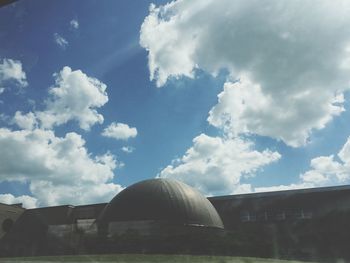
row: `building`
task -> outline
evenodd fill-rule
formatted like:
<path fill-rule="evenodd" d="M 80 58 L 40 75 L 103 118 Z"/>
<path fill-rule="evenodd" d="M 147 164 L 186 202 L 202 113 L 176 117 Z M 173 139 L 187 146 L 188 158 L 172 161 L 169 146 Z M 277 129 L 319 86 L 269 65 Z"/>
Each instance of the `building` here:
<path fill-rule="evenodd" d="M 312 260 L 342 258 L 350 259 L 349 245 L 350 241 L 350 186 L 329 187 L 271 192 L 212 197 L 208 198 L 217 210 L 223 221 L 226 230 L 233 235 L 232 239 L 239 240 L 240 245 L 234 248 L 250 256 L 253 250 L 259 255 L 280 258 L 299 258 Z"/>
<path fill-rule="evenodd" d="M 184 245 L 190 236 L 205 235 L 214 236 L 222 234 L 224 227 L 221 219 L 214 207 L 207 198 L 194 189 L 178 181 L 166 179 L 152 179 L 137 183 L 125 189 L 117 195 L 108 203 L 80 206 L 67 205 L 32 209 L 25 209 L 3 204 L 4 209 L 20 209 L 23 214 L 13 219 L 12 227 L 6 227 L 7 231 L 0 241 L 0 254 L 7 256 L 87 253 L 92 251 L 96 253 L 134 250 L 136 241 L 140 250 L 144 251 L 147 243 L 147 251 L 164 251 L 159 247 L 166 243 L 170 245 L 172 239 Z M 4 215 L 2 223 L 4 227 L 8 215 Z M 173 250 L 170 246 L 165 250 Z"/>
<path fill-rule="evenodd" d="M 0 230 L 0 240 L 10 231 L 13 226 L 14 222 L 22 215 L 25 210 L 22 206 L 21 204 L 8 205 L 0 203 L 0 218 L 1 226 L 2 226 Z"/>
<path fill-rule="evenodd" d="M 29 209 L 25 209 L 18 205 L 8 205 L 0 204 L 0 256 L 100 253 L 136 252 L 149 253 L 197 253 L 285 258 L 298 258 L 315 260 L 322 259 L 350 259 L 350 253 L 348 247 L 350 243 L 350 186 L 346 186 L 247 194 L 212 197 L 206 198 L 194 189 L 182 183 L 167 179 L 152 179 L 137 183 L 123 190 L 108 203 L 78 206 L 69 205 Z"/>
<path fill-rule="evenodd" d="M 141 235 L 171 235 L 193 231 L 204 231 L 208 231 L 212 230 L 217 231 L 224 229 L 222 221 L 216 210 L 207 198 L 191 187 L 178 181 L 166 179 L 152 179 L 137 183 L 127 188 L 115 197 L 106 206 L 97 220 L 97 224 L 99 229 L 99 234 L 105 234 L 110 236 L 123 234 L 130 229 L 137 231 Z"/>

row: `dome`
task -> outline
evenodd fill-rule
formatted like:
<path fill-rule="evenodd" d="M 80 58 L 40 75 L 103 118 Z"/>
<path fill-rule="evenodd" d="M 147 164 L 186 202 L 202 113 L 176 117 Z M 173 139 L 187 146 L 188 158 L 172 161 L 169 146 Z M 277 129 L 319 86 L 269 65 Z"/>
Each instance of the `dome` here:
<path fill-rule="evenodd" d="M 102 212 L 98 221 L 101 223 L 133 221 L 148 221 L 146 220 L 168 223 L 172 225 L 185 226 L 201 226 L 224 229 L 224 227 L 221 219 L 216 210 L 207 198 L 193 188 L 185 184 L 175 180 L 167 179 L 151 179 L 136 183 L 125 189 L 115 196 L 105 208 Z"/>

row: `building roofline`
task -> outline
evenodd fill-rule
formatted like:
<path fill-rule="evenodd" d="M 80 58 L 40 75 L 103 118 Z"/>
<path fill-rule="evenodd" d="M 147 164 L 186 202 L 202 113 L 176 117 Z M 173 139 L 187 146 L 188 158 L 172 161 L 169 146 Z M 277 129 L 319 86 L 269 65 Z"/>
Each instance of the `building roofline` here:
<path fill-rule="evenodd" d="M 102 203 L 95 203 L 91 204 L 79 205 L 73 206 L 76 208 L 86 207 L 97 206 L 107 205 L 108 203 L 109 202 L 104 202 Z"/>
<path fill-rule="evenodd" d="M 256 198 L 276 196 L 283 195 L 304 194 L 322 192 L 339 191 L 346 190 L 350 190 L 350 185 L 342 185 L 338 186 L 334 186 L 322 187 L 312 188 L 294 189 L 286 190 L 282 190 L 267 192 L 260 192 L 248 193 L 232 195 L 214 196 L 207 198 L 210 200 L 232 199 L 232 198 L 236 199 L 243 198 Z"/>
<path fill-rule="evenodd" d="M 71 205 L 67 204 L 69 205 L 63 205 L 51 206 L 39 207 L 26 209 L 29 210 L 39 210 L 43 209 L 60 208 L 73 208 L 76 206 Z"/>
<path fill-rule="evenodd" d="M 304 194 L 322 192 L 340 191 L 345 190 L 350 190 L 350 185 L 342 185 L 338 186 L 330 186 L 326 187 L 308 188 L 300 189 L 282 190 L 267 192 L 259 192 L 239 194 L 228 195 L 214 196 L 206 197 L 210 200 L 222 200 L 246 198 L 254 198 L 269 197 L 283 195 Z M 26 209 L 27 210 L 51 209 L 58 208 L 78 208 L 96 206 L 106 205 L 109 203 L 93 203 L 95 204 L 75 205 L 77 206 L 71 205 L 63 205 L 53 206 L 41 207 Z M 0 203 L 2 205 L 13 207 L 19 207 L 15 205 L 11 205 Z"/>
<path fill-rule="evenodd" d="M 3 206 L 8 208 L 12 208 L 16 209 L 25 210 L 25 208 L 21 206 L 17 203 L 13 204 L 8 204 L 0 202 L 0 206 Z"/>
<path fill-rule="evenodd" d="M 104 202 L 102 203 L 85 204 L 83 205 L 73 205 L 69 204 L 63 205 L 49 206 L 39 207 L 27 209 L 28 210 L 36 210 L 40 209 L 57 208 L 79 208 L 84 207 L 99 206 L 106 205 L 109 203 L 104 203 Z"/>

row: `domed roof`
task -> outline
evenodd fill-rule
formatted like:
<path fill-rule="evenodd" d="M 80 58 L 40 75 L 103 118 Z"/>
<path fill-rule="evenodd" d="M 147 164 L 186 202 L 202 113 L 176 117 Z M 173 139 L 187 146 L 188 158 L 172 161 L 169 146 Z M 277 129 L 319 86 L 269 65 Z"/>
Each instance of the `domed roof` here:
<path fill-rule="evenodd" d="M 207 198 L 193 188 L 185 184 L 175 180 L 165 179 L 151 179 L 136 183 L 125 189 L 115 196 L 102 212 L 99 221 L 102 222 L 128 221 L 150 220 L 166 222 L 172 224 L 179 225 L 202 226 L 220 228 L 224 228 L 222 221 L 216 210 Z"/>

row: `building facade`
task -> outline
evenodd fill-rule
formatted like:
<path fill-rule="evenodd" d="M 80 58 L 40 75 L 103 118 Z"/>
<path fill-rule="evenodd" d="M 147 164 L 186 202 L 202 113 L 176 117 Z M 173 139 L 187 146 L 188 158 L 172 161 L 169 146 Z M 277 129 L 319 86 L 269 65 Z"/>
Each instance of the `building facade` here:
<path fill-rule="evenodd" d="M 350 241 L 350 186 L 333 187 L 223 196 L 205 198 L 193 189 L 179 182 L 160 179 L 154 179 L 135 184 L 118 194 L 110 203 L 76 206 L 69 205 L 29 209 L 25 209 L 18 205 L 10 205 L 0 204 L 0 256 L 103 253 L 132 252 L 197 253 L 307 259 L 315 260 L 322 259 L 350 259 L 349 247 Z"/>
<path fill-rule="evenodd" d="M 240 245 L 236 249 L 250 255 L 252 251 L 258 251 L 258 255 L 280 258 L 298 258 L 315 260 L 324 259 L 336 259 L 343 258 L 350 259 L 349 247 L 350 241 L 350 186 L 329 187 L 271 192 L 212 197 L 208 198 L 212 203 L 223 220 L 226 230 L 233 235 L 232 239 L 239 240 Z"/>

